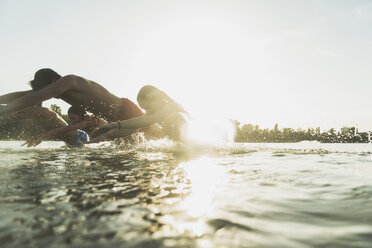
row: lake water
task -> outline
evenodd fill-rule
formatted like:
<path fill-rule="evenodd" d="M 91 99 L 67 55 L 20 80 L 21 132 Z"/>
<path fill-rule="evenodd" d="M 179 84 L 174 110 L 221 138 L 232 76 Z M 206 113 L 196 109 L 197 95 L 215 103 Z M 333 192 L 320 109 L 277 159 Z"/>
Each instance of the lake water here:
<path fill-rule="evenodd" d="M 293 144 L 226 144 L 217 146 L 181 145 L 162 140 L 134 146 L 114 145 L 108 142 L 80 149 L 66 149 L 61 142 L 43 142 L 39 147 L 30 149 L 21 147 L 21 142 L 0 141 L 0 247 L 297 247 L 372 247 L 372 144 L 322 144 L 314 142 L 305 142 Z"/>

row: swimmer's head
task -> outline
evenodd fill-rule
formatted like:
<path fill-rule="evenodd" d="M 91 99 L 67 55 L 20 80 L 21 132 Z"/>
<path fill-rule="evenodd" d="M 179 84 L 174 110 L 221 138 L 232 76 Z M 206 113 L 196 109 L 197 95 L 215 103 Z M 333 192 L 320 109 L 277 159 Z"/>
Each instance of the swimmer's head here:
<path fill-rule="evenodd" d="M 30 86 L 31 84 L 32 89 L 36 91 L 41 89 L 58 80 L 61 76 L 53 70 L 49 68 L 45 68 L 37 71 L 34 76 L 34 79 L 30 81 Z"/>
<path fill-rule="evenodd" d="M 137 101 L 139 105 L 142 109 L 146 110 L 147 113 L 151 113 L 155 112 L 159 110 L 165 105 L 169 103 L 174 101 L 165 93 L 154 86 L 150 85 L 146 85 L 141 88 L 137 96 Z"/>
<path fill-rule="evenodd" d="M 86 114 L 85 110 L 75 107 L 74 108 L 73 106 L 68 109 L 68 114 L 69 120 L 73 123 L 77 122 L 78 121 L 84 120 L 86 116 Z"/>

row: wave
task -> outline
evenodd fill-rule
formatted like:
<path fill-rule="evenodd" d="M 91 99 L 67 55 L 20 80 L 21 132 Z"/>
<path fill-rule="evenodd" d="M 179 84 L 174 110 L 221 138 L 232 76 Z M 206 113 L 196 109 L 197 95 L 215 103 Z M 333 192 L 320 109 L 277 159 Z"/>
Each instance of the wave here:
<path fill-rule="evenodd" d="M 320 155 L 341 153 L 348 154 L 352 154 L 367 155 L 372 154 L 372 144 L 327 144 L 314 141 L 304 141 L 296 143 L 243 143 L 227 142 L 223 144 L 209 144 L 194 142 L 181 143 L 171 141 L 167 139 L 153 140 L 142 142 L 128 143 L 119 139 L 115 141 L 109 141 L 86 145 L 82 148 L 69 148 L 65 146 L 63 142 L 51 141 L 42 142 L 38 147 L 29 148 L 22 146 L 23 141 L 0 141 L 0 153 L 4 154 L 17 153 L 24 153 L 36 151 L 51 150 L 58 151 L 56 150 L 91 151 L 93 150 L 122 151 L 148 153 L 169 153 L 179 155 L 185 155 L 189 154 L 200 155 L 223 155 L 230 156 L 250 154 L 256 152 L 271 152 L 273 156 L 280 157 L 287 154 L 297 155 L 316 154 Z"/>

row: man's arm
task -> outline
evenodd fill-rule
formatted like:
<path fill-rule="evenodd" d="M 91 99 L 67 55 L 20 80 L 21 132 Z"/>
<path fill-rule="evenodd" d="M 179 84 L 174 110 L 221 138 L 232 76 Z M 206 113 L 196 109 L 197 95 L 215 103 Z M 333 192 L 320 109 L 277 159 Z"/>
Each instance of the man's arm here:
<path fill-rule="evenodd" d="M 180 112 L 185 112 L 181 105 L 175 102 L 171 102 L 165 106 L 160 110 L 154 113 L 150 114 L 146 114 L 142 116 L 118 122 L 114 122 L 106 126 L 110 126 L 110 130 L 111 128 L 130 129 L 138 129 L 147 127 L 155 123 L 165 119 L 171 116 Z"/>
<path fill-rule="evenodd" d="M 89 119 L 87 120 L 83 120 L 73 124 L 71 124 L 65 127 L 59 129 L 59 131 L 50 136 L 55 136 L 60 135 L 64 133 L 66 133 L 79 129 L 83 128 L 88 126 L 95 125 L 96 121 L 97 120 Z"/>
<path fill-rule="evenodd" d="M 171 102 L 163 107 L 162 109 L 154 113 L 150 114 L 146 114 L 142 116 L 119 122 L 121 124 L 117 124 L 119 128 L 135 128 L 137 129 L 147 127 L 157 122 L 159 122 L 167 118 L 180 112 L 185 112 L 185 111 L 181 105 L 175 102 Z"/>
<path fill-rule="evenodd" d="M 66 133 L 65 127 L 61 127 L 63 128 L 58 128 L 50 130 L 43 134 L 33 137 L 29 139 L 21 146 L 26 145 L 27 145 L 27 147 L 37 146 L 39 144 L 44 140 L 50 137 L 54 137 L 59 136 L 63 134 L 66 136 L 70 135 L 71 136 L 73 135 L 72 132 L 68 133 L 67 131 Z"/>
<path fill-rule="evenodd" d="M 134 129 L 123 129 L 117 130 L 119 129 L 112 129 L 114 130 L 110 130 L 100 135 L 90 139 L 90 141 L 86 143 L 97 143 L 102 141 L 113 140 L 116 138 L 121 138 L 126 137 L 136 132 L 136 130 Z"/>
<path fill-rule="evenodd" d="M 54 129 L 50 130 L 43 134 L 38 136 L 38 137 L 30 139 L 24 143 L 29 147 L 38 145 L 41 141 L 46 139 L 50 137 L 57 137 L 61 138 L 62 136 L 66 136 L 71 135 L 71 134 L 76 132 L 77 129 L 83 128 L 87 126 L 94 125 L 96 122 L 96 120 L 92 119 L 88 120 L 83 120 L 73 124 L 59 128 Z"/>
<path fill-rule="evenodd" d="M 33 92 L 33 90 L 26 90 L 28 91 L 24 91 L 14 92 L 3 95 L 0 96 L 0 104 L 7 104 L 12 101 L 25 95 L 29 93 Z"/>
<path fill-rule="evenodd" d="M 0 108 L 0 114 L 3 114 L 15 111 L 31 106 L 35 105 L 41 102 L 62 94 L 70 88 L 76 81 L 75 76 L 65 76 L 53 83 L 40 90 L 36 91 L 32 91 L 8 103 L 7 106 Z"/>

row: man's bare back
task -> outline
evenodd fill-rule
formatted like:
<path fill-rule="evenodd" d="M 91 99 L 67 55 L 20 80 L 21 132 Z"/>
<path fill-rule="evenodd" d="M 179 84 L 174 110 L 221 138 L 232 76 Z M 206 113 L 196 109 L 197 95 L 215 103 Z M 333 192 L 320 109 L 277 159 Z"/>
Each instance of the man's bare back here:
<path fill-rule="evenodd" d="M 0 96 L 0 103 L 5 103 L 8 105 L 0 107 L 0 114 L 16 111 L 28 107 L 33 106 L 51 98 L 59 98 L 74 106 L 79 107 L 104 118 L 109 121 L 115 121 L 119 119 L 119 115 L 123 104 L 122 99 L 114 95 L 98 83 L 86 79 L 75 75 L 69 75 L 57 78 L 50 83 L 37 90 L 11 93 L 6 95 Z M 18 96 L 12 99 L 11 94 Z"/>
<path fill-rule="evenodd" d="M 73 75 L 69 75 L 61 78 L 62 83 L 66 83 L 70 84 L 70 88 L 60 95 L 56 96 L 56 98 L 60 98 L 73 106 L 77 106 L 82 108 L 94 114 L 102 117 L 109 121 L 114 121 L 118 119 L 118 114 L 122 106 L 122 100 L 118 97 L 109 92 L 109 91 L 99 84 L 95 82 L 78 76 Z M 56 84 L 61 83 L 57 81 Z"/>

